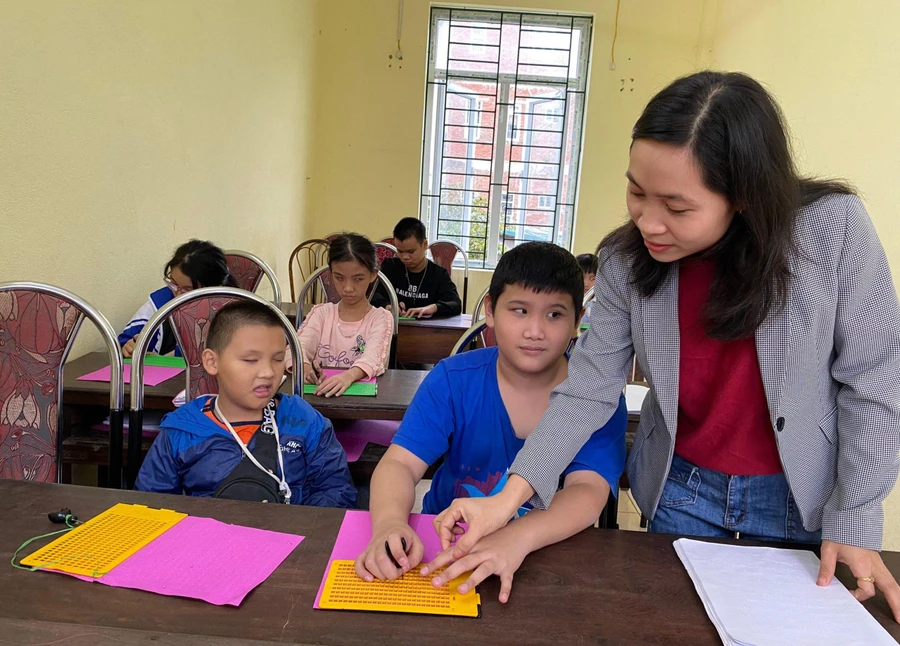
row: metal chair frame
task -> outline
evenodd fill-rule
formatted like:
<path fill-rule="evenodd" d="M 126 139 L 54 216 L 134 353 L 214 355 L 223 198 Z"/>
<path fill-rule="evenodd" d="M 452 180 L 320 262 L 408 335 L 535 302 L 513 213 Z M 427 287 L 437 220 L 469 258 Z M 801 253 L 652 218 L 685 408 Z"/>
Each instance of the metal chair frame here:
<path fill-rule="evenodd" d="M 127 457 L 127 489 L 133 488 L 141 463 L 142 430 L 144 393 L 144 364 L 150 341 L 153 335 L 175 310 L 188 303 L 199 299 L 215 297 L 230 297 L 235 299 L 252 300 L 271 308 L 277 314 L 287 338 L 287 343 L 291 352 L 294 368 L 291 373 L 292 392 L 300 395 L 303 383 L 302 364 L 302 354 L 294 328 L 285 315 L 276 307 L 255 293 L 233 287 L 210 287 L 190 291 L 175 298 L 162 306 L 148 321 L 135 347 L 132 358 L 130 401 L 131 405 Z M 190 398 L 190 369 L 186 373 L 186 397 Z M 177 343 L 183 350 L 184 346 L 173 324 Z"/>
<path fill-rule="evenodd" d="M 275 273 L 270 266 L 257 256 L 251 253 L 239 250 L 227 250 L 223 252 L 227 258 L 228 255 L 242 257 L 248 259 L 260 266 L 262 270 L 263 275 L 265 275 L 271 284 L 273 291 L 273 302 L 277 303 L 281 303 L 281 292 L 277 277 Z M 249 291 L 255 292 L 262 280 L 262 275 L 253 289 Z"/>
<path fill-rule="evenodd" d="M 448 244 L 454 246 L 461 255 L 463 260 L 463 266 L 464 275 L 462 301 L 462 312 L 465 313 L 467 300 L 469 275 L 469 266 L 467 253 L 461 245 L 451 240 L 437 240 L 429 244 L 429 249 L 438 244 Z M 448 270 L 448 272 L 452 272 L 452 263 L 451 266 Z"/>
<path fill-rule="evenodd" d="M 123 359 L 117 335 L 106 317 L 88 302 L 70 291 L 51 285 L 34 282 L 21 281 L 0 284 L 0 292 L 13 291 L 30 291 L 49 295 L 70 302 L 79 312 L 79 316 L 73 327 L 71 336 L 61 355 L 61 359 L 57 375 L 57 395 L 58 407 L 56 473 L 56 481 L 60 482 L 62 471 L 63 412 L 63 373 L 66 360 L 85 318 L 89 319 L 99 331 L 108 353 L 111 367 L 110 386 L 110 408 L 109 471 L 107 487 L 112 488 L 121 488 L 122 478 L 123 431 L 124 409 L 124 390 Z"/>
<path fill-rule="evenodd" d="M 298 245 L 292 252 L 289 258 L 289 276 L 291 301 L 296 303 L 294 273 L 294 265 L 296 261 L 302 284 L 306 281 L 299 256 L 304 250 L 308 252 L 307 260 L 311 260 L 310 274 L 321 266 L 321 255 L 323 250 L 327 250 L 329 243 L 324 239 L 313 238 L 305 241 Z"/>
<path fill-rule="evenodd" d="M 487 326 L 485 319 L 474 323 L 469 329 L 464 332 L 451 351 L 450 355 L 451 357 L 464 351 L 469 345 L 473 344 L 476 340 L 483 332 Z"/>
<path fill-rule="evenodd" d="M 487 298 L 489 293 L 489 286 L 481 294 L 476 302 L 475 307 L 473 311 L 473 315 L 472 319 L 474 323 L 475 322 L 483 319 L 485 304 Z"/>
<path fill-rule="evenodd" d="M 583 307 L 586 307 L 588 303 L 595 299 L 595 294 L 594 287 L 591 287 L 585 294 L 583 298 L 583 302 L 582 303 Z"/>

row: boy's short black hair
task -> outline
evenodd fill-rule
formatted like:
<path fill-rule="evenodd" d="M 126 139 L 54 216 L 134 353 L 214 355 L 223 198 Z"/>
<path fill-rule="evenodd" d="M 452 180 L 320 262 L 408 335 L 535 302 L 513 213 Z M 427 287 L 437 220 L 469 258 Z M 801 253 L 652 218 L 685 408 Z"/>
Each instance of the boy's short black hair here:
<path fill-rule="evenodd" d="M 584 274 L 597 274 L 599 266 L 599 260 L 597 255 L 588 253 L 577 255 L 576 259 Z"/>
<path fill-rule="evenodd" d="M 281 320 L 271 307 L 251 300 L 237 300 L 223 306 L 213 318 L 211 322 L 205 347 L 219 354 L 229 345 L 234 334 L 237 330 L 250 325 L 261 325 L 267 327 L 282 327 Z"/>
<path fill-rule="evenodd" d="M 425 225 L 419 219 L 411 217 L 405 217 L 397 223 L 393 230 L 393 236 L 396 242 L 413 237 L 420 243 L 424 242 L 427 238 Z"/>
<path fill-rule="evenodd" d="M 488 294 L 493 308 L 508 285 L 516 285 L 541 293 L 565 293 L 571 295 L 576 315 L 581 310 L 584 290 L 583 285 L 583 274 L 576 259 L 569 251 L 552 243 L 540 242 L 528 242 L 515 247 L 502 255 L 493 274 Z"/>

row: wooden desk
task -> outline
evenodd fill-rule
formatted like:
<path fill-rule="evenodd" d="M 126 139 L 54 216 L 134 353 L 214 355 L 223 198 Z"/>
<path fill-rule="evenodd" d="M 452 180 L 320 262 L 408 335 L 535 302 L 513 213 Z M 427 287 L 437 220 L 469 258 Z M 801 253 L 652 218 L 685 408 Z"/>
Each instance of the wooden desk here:
<path fill-rule="evenodd" d="M 312 406 L 331 419 L 362 419 L 401 420 L 413 396 L 428 372 L 417 370 L 389 370 L 378 379 L 378 395 L 374 397 L 350 397 L 328 398 L 309 395 L 303 396 Z M 84 405 L 108 407 L 108 383 L 100 382 L 78 381 L 78 377 L 108 365 L 109 361 L 105 353 L 96 352 L 87 354 L 66 363 L 64 372 L 63 395 L 63 405 Z M 185 377 L 181 374 L 158 385 L 145 387 L 144 409 L 169 411 L 176 409 L 171 400 L 185 387 Z M 282 388 L 282 392 L 289 392 L 290 384 L 288 380 Z M 126 393 L 130 393 L 130 386 L 126 385 Z"/>
<path fill-rule="evenodd" d="M 378 386 L 378 393 L 375 397 L 347 396 L 327 398 L 313 395 L 305 395 L 304 399 L 324 416 L 333 420 L 353 420 L 360 419 L 401 421 L 413 397 L 428 373 L 426 370 L 387 370 L 384 375 L 377 378 Z"/>
<path fill-rule="evenodd" d="M 46 635 L 48 641 L 81 636 L 77 644 L 151 642 L 160 632 L 179 644 L 213 644 L 219 638 L 324 644 L 363 645 L 389 640 L 397 644 L 521 644 L 572 643 L 698 645 L 721 644 L 672 545 L 673 537 L 632 532 L 589 529 L 568 540 L 529 556 L 516 576 L 510 602 L 504 608 L 497 600 L 499 585 L 495 576 L 480 586 L 482 618 L 472 619 L 313 610 L 312 605 L 344 512 L 339 510 L 190 498 L 58 485 L 0 481 L 0 557 L 7 563 L 16 547 L 30 537 L 56 529 L 46 518 L 47 512 L 67 507 L 86 520 L 119 501 L 165 507 L 226 522 L 305 535 L 305 539 L 266 582 L 249 595 L 240 608 L 214 606 L 202 602 L 92 584 L 59 575 L 0 567 L 0 590 L 8 591 L 0 605 L 0 625 L 6 638 L 21 637 L 17 643 L 33 643 L 33 635 Z M 900 627 L 892 621 L 886 602 L 880 594 L 864 605 L 895 638 L 900 638 Z M 884 553 L 885 562 L 895 574 L 900 574 L 900 553 Z M 854 581 L 847 568 L 840 566 L 838 575 L 846 584 Z"/>
<path fill-rule="evenodd" d="M 105 353 L 90 353 L 66 363 L 64 372 L 63 401 L 67 419 L 67 428 L 74 427 L 76 432 L 63 441 L 63 463 L 68 464 L 85 464 L 104 465 L 108 463 L 108 434 L 90 430 L 91 425 L 103 420 L 108 414 L 108 383 L 77 381 L 79 376 L 110 364 Z M 327 398 L 310 395 L 303 396 L 315 409 L 331 420 L 373 419 L 398 421 L 402 419 L 417 389 L 427 374 L 425 370 L 389 370 L 378 379 L 378 395 L 374 397 L 349 397 Z M 173 398 L 186 386 L 183 373 L 158 385 L 145 387 L 145 409 L 168 411 L 174 410 Z M 144 438 L 144 452 L 148 451 L 153 438 Z M 289 392 L 290 384 L 287 380 L 281 391 Z M 131 388 L 126 384 L 126 393 Z"/>
<path fill-rule="evenodd" d="M 449 356 L 453 347 L 462 335 L 472 324 L 472 314 L 462 314 L 453 317 L 426 319 L 411 321 L 400 321 L 397 345 L 397 361 L 401 364 L 434 364 Z M 296 319 L 296 304 L 292 302 L 283 302 L 279 305 L 283 313 L 294 323 Z"/>

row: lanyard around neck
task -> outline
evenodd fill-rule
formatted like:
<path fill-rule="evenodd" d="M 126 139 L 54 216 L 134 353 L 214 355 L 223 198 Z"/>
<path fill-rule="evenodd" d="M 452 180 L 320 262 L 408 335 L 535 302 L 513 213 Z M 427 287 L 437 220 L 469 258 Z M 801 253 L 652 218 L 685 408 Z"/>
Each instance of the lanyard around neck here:
<path fill-rule="evenodd" d="M 280 478 L 269 470 L 262 466 L 240 438 L 229 421 L 222 413 L 218 404 L 218 399 L 216 395 L 214 406 L 214 413 L 223 423 L 241 448 L 246 457 L 259 469 L 274 480 L 279 485 L 279 491 L 284 497 L 285 504 L 290 504 L 291 492 L 285 478 L 282 450 L 277 423 L 275 422 L 274 401 L 270 402 L 264 410 L 264 418 L 259 431 L 263 431 L 263 427 L 270 427 L 274 434 L 276 443 L 278 464 L 281 474 Z"/>

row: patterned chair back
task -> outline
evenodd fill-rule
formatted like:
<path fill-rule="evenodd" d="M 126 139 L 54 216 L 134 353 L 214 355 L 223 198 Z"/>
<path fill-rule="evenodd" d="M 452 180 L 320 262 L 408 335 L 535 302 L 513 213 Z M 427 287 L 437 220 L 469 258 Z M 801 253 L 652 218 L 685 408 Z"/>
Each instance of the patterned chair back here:
<path fill-rule="evenodd" d="M 453 264 L 456 258 L 457 254 L 461 255 L 463 262 L 463 288 L 461 297 L 462 303 L 462 312 L 465 313 L 466 309 L 469 276 L 468 275 L 468 259 L 465 250 L 458 244 L 452 241 L 444 240 L 439 240 L 432 243 L 428 246 L 434 262 L 448 271 L 452 277 Z"/>
<path fill-rule="evenodd" d="M 204 394 L 216 393 L 218 389 L 216 379 L 206 373 L 202 365 L 201 357 L 208 335 L 210 321 L 224 305 L 235 300 L 251 300 L 268 306 L 278 317 L 285 332 L 294 367 L 291 373 L 292 392 L 300 394 L 300 386 L 303 382 L 301 353 L 298 339 L 290 322 L 279 309 L 256 294 L 236 288 L 226 287 L 214 287 L 194 290 L 178 296 L 158 309 L 146 325 L 132 355 L 131 404 L 129 427 L 127 487 L 132 489 L 141 464 L 141 439 L 143 422 L 144 378 L 144 363 L 149 346 L 149 340 L 166 320 L 170 320 L 178 344 L 187 362 L 186 391 L 186 401 Z"/>
<path fill-rule="evenodd" d="M 0 284 L 0 478 L 46 482 L 58 482 L 61 476 L 62 386 L 63 366 L 83 320 L 87 316 L 99 329 L 107 347 L 112 368 L 110 407 L 110 486 L 120 487 L 121 479 L 113 474 L 121 474 L 123 395 L 122 359 L 115 332 L 105 317 L 89 304 L 74 294 L 49 285 L 21 282 Z"/>
<path fill-rule="evenodd" d="M 379 242 L 395 246 L 395 239 L 392 237 L 385 237 L 387 238 L 382 238 Z"/>
<path fill-rule="evenodd" d="M 391 244 L 383 242 L 373 243 L 376 251 L 377 260 L 379 268 L 382 266 L 384 261 L 389 258 L 393 258 L 397 256 L 397 249 Z"/>
<path fill-rule="evenodd" d="M 280 303 L 281 299 L 280 287 L 273 271 L 267 264 L 255 255 L 239 250 L 226 250 L 225 254 L 227 266 L 238 288 L 255 293 L 262 281 L 263 277 L 267 277 L 272 287 L 274 302 Z"/>
<path fill-rule="evenodd" d="M 205 394 L 216 394 L 218 390 L 216 379 L 207 373 L 202 365 L 202 356 L 209 330 L 209 325 L 214 315 L 227 303 L 233 302 L 237 298 L 211 297 L 191 301 L 172 311 L 170 321 L 179 347 L 187 365 L 186 386 L 185 398 L 189 401 Z"/>
<path fill-rule="evenodd" d="M 226 261 L 230 272 L 235 282 L 236 286 L 247 291 L 255 292 L 262 280 L 263 274 L 261 266 L 254 262 L 248 258 L 231 254 L 226 254 Z"/>
<path fill-rule="evenodd" d="M 289 261 L 289 277 L 291 293 L 291 301 L 296 303 L 296 287 L 304 284 L 308 276 L 320 266 L 321 259 L 328 246 L 328 242 L 323 239 L 311 239 L 305 241 L 296 247 L 291 254 Z M 299 275 L 299 281 L 295 281 L 295 269 Z"/>
<path fill-rule="evenodd" d="M 336 303 L 340 301 L 340 295 L 334 283 L 331 271 L 328 267 L 324 267 L 325 271 L 318 275 L 318 285 L 324 296 L 324 302 Z"/>

